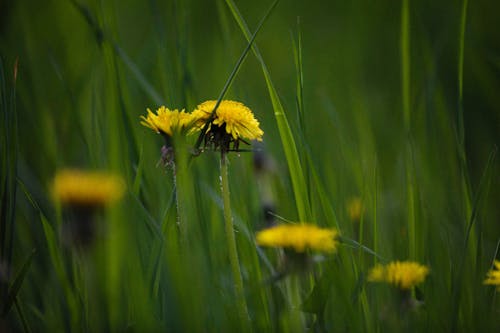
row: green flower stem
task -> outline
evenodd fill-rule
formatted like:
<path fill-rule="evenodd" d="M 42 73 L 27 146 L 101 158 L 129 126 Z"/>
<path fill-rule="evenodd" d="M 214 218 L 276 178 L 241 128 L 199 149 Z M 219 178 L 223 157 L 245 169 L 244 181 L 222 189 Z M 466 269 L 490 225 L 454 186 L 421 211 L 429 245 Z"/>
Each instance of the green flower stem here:
<path fill-rule="evenodd" d="M 188 171 L 188 149 L 185 140 L 180 134 L 171 138 L 169 138 L 166 143 L 167 150 L 162 152 L 162 156 L 171 167 L 175 193 L 175 201 L 177 216 L 177 222 L 178 241 L 182 248 L 186 246 L 189 235 L 192 231 L 188 224 L 190 213 L 190 200 L 191 202 L 193 197 L 192 190 L 192 184 L 189 177 Z"/>
<path fill-rule="evenodd" d="M 175 161 L 172 165 L 173 180 L 175 191 L 175 200 L 177 215 L 177 227 L 179 235 L 179 240 L 181 244 L 185 244 L 186 240 L 187 232 L 187 226 L 186 222 L 184 218 L 184 209 L 182 199 L 180 199 L 179 187 L 178 182 L 178 173 L 180 169 L 176 168 Z"/>
<path fill-rule="evenodd" d="M 300 278 L 299 274 L 291 274 L 286 281 L 286 290 L 288 297 L 290 305 L 289 317 L 287 323 L 289 332 L 304 332 L 305 328 L 305 320 L 304 315 L 301 310 L 302 300 L 300 290 Z"/>
<path fill-rule="evenodd" d="M 237 301 L 238 312 L 241 322 L 248 328 L 250 323 L 248 313 L 247 306 L 244 294 L 243 283 L 240 269 L 234 232 L 233 222 L 231 210 L 228 179 L 227 157 L 225 152 L 221 152 L 221 159 L 220 167 L 221 177 L 221 187 L 223 199 L 223 204 L 226 236 L 230 262 L 234 283 Z"/>

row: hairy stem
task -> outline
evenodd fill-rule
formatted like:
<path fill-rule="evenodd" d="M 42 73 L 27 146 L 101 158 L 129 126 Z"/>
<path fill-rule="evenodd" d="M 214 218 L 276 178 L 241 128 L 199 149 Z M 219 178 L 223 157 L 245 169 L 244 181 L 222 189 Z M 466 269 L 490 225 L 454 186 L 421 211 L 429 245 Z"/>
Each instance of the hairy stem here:
<path fill-rule="evenodd" d="M 223 204 L 226 238 L 230 262 L 237 302 L 238 312 L 240 320 L 248 329 L 249 326 L 249 319 L 246 301 L 244 294 L 243 283 L 240 268 L 235 237 L 231 208 L 229 190 L 228 178 L 227 157 L 225 152 L 221 152 L 221 159 L 220 167 L 221 177 L 221 187 L 223 200 Z"/>

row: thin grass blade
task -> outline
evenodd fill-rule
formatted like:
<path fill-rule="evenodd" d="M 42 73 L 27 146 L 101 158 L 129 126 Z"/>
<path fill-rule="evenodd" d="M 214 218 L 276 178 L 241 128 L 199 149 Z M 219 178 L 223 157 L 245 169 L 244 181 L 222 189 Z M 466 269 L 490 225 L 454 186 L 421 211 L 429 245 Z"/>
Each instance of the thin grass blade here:
<path fill-rule="evenodd" d="M 254 44 L 252 48 L 255 55 L 261 65 L 272 104 L 280 135 L 282 144 L 285 154 L 291 177 L 299 218 L 302 222 L 309 219 L 309 204 L 307 196 L 307 188 L 302 169 L 297 148 L 287 116 L 272 80 L 270 74 L 264 61 L 256 44 Z M 244 19 L 233 0 L 226 0 L 226 3 L 229 7 L 235 19 L 247 40 L 251 41 L 251 36 L 250 31 Z M 275 1 L 273 4 L 274 7 L 278 1 Z"/>
<path fill-rule="evenodd" d="M 5 316 L 8 314 L 11 308 L 14 304 L 17 298 L 17 296 L 20 290 L 24 280 L 28 272 L 32 262 L 32 260 L 37 250 L 33 249 L 31 253 L 25 261 L 17 275 L 16 275 L 7 295 L 5 303 L 3 308 L 2 315 Z"/>

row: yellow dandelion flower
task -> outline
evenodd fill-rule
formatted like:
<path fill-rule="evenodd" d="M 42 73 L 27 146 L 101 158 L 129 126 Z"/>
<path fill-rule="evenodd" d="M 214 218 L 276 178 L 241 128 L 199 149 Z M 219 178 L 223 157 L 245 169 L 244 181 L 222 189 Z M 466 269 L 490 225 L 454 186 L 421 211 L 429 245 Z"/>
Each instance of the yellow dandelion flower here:
<path fill-rule="evenodd" d="M 494 268 L 488 271 L 487 276 L 488 277 L 484 280 L 484 284 L 497 286 L 498 289 L 500 289 L 500 261 L 496 260 L 494 262 Z"/>
<path fill-rule="evenodd" d="M 141 124 L 152 129 L 158 133 L 162 133 L 169 136 L 173 136 L 173 134 L 189 127 L 192 119 L 192 115 L 188 113 L 184 112 L 184 110 L 180 111 L 176 110 L 170 110 L 164 106 L 159 107 L 157 110 L 155 115 L 148 107 L 147 112 L 148 112 L 147 116 L 141 116 Z"/>
<path fill-rule="evenodd" d="M 324 252 L 335 252 L 337 248 L 338 242 L 336 238 L 338 236 L 338 232 L 334 229 L 324 229 L 311 224 L 307 224 L 287 225 L 283 224 L 263 230 L 257 233 L 256 240 L 258 245 L 270 247 L 291 248 L 297 252 L 304 252 L 309 249 L 310 250 Z"/>
<path fill-rule="evenodd" d="M 238 145 L 239 141 L 244 139 L 262 141 L 263 131 L 260 129 L 258 120 L 254 116 L 252 111 L 242 103 L 229 100 L 223 100 L 218 107 L 214 116 L 206 131 L 206 137 L 205 142 L 214 145 L 214 148 L 221 148 L 229 151 L 229 143 L 234 142 L 235 149 L 238 149 Z M 210 118 L 217 101 L 211 100 L 200 104 L 192 113 L 194 128 L 200 130 Z"/>
<path fill-rule="evenodd" d="M 374 267 L 371 270 L 368 277 L 368 280 L 374 282 L 381 282 L 385 281 L 385 267 L 379 264 Z"/>
<path fill-rule="evenodd" d="M 396 286 L 401 289 L 410 289 L 416 285 L 422 283 L 425 279 L 429 272 L 429 268 L 416 262 L 406 261 L 403 262 L 399 261 L 395 261 L 384 266 L 380 265 L 375 266 L 370 272 L 368 277 L 368 281 L 375 282 L 385 282 Z"/>
<path fill-rule="evenodd" d="M 363 213 L 364 209 L 364 207 L 362 201 L 359 197 L 352 197 L 347 203 L 347 211 L 349 218 L 353 221 L 359 221 Z"/>
<path fill-rule="evenodd" d="M 53 183 L 52 191 L 54 199 L 64 205 L 79 206 L 104 206 L 121 198 L 125 190 L 125 185 L 123 180 L 119 176 L 103 172 L 66 169 L 58 172 L 55 177 Z"/>

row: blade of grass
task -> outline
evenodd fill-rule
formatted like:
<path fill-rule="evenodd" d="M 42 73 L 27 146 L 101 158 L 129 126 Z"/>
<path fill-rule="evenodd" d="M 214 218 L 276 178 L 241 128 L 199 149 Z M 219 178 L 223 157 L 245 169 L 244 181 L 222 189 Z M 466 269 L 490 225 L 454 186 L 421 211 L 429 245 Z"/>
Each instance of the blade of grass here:
<path fill-rule="evenodd" d="M 329 196 L 326 191 L 324 187 L 324 183 L 320 181 L 320 179 L 313 162 L 310 154 L 307 154 L 307 158 L 312 179 L 311 181 L 314 185 L 314 187 L 318 193 L 318 196 L 320 200 L 321 206 L 323 209 L 329 224 L 333 224 L 340 232 L 341 230 L 340 225 L 334 208 L 329 200 L 328 201 Z"/>
<path fill-rule="evenodd" d="M 37 250 L 33 249 L 31 253 L 25 261 L 22 266 L 20 270 L 14 279 L 13 283 L 9 289 L 3 309 L 2 316 L 6 316 L 15 302 L 18 294 L 20 290 L 26 276 L 31 265 L 32 260 Z"/>
<path fill-rule="evenodd" d="M 462 3 L 459 32 L 459 39 L 457 79 L 458 98 L 457 103 L 458 112 L 457 127 L 457 141 L 458 157 L 460 162 L 462 199 L 465 210 L 465 220 L 469 219 L 472 214 L 472 197 L 470 181 L 467 162 L 465 143 L 464 113 L 463 98 L 463 84 L 465 36 L 467 17 L 468 0 L 463 0 Z M 470 245 L 470 253 L 474 253 L 476 251 L 474 243 Z M 467 230 L 467 233 L 471 232 L 472 238 L 475 238 L 475 229 Z"/>
<path fill-rule="evenodd" d="M 472 231 L 473 226 L 477 216 L 479 207 L 479 203 L 485 193 L 490 184 L 492 175 L 492 167 L 495 160 L 498 148 L 495 146 L 490 153 L 487 163 L 484 170 L 478 187 L 478 191 L 474 199 L 471 215 L 470 216 L 466 234 L 464 248 L 464 252 L 468 244 Z"/>
<path fill-rule="evenodd" d="M 302 49 L 302 36 L 300 22 L 300 17 L 297 17 L 297 43 L 293 37 L 291 39 L 294 53 L 294 57 L 296 73 L 296 97 L 298 120 L 298 132 L 299 138 L 303 146 L 307 146 L 307 153 L 311 153 L 307 141 L 305 137 L 306 133 L 305 112 L 303 97 L 304 92 L 303 89 L 303 72 Z M 309 166 L 304 157 L 299 154 L 299 158 L 304 169 L 304 177 L 310 180 L 311 174 Z M 308 181 L 307 184 L 307 196 L 308 202 L 312 202 L 311 195 L 311 181 Z"/>
<path fill-rule="evenodd" d="M 490 153 L 488 160 L 482 174 L 476 195 L 475 196 L 472 208 L 471 216 L 469 217 L 468 224 L 459 265 L 458 270 L 453 288 L 453 292 L 452 327 L 452 331 L 456 331 L 457 326 L 461 322 L 458 320 L 461 304 L 461 295 L 463 291 L 462 284 L 463 286 L 465 264 L 468 256 L 469 241 L 478 212 L 480 200 L 482 199 L 485 194 L 486 190 L 489 186 L 493 172 L 493 166 L 498 149 L 496 145 Z"/>
<path fill-rule="evenodd" d="M 24 332 L 29 333 L 31 332 L 31 330 L 25 316 L 20 303 L 18 299 L 16 297 L 15 302 L 15 306 L 21 321 L 23 328 Z"/>
<path fill-rule="evenodd" d="M 144 160 L 143 153 L 144 149 L 141 145 L 139 152 L 138 164 L 135 170 L 135 177 L 133 183 L 132 189 L 132 193 L 136 196 L 139 197 L 140 190 L 141 184 L 144 168 Z"/>
<path fill-rule="evenodd" d="M 373 250 L 367 247 L 352 239 L 348 238 L 344 236 L 339 236 L 339 241 L 345 245 L 349 246 L 353 248 L 362 250 L 367 253 L 375 257 L 384 262 L 388 262 L 388 260 L 377 253 Z"/>
<path fill-rule="evenodd" d="M 460 148 L 464 148 L 465 135 L 463 113 L 463 82 L 464 60 L 465 35 L 467 16 L 468 0 L 463 0 L 462 3 L 460 23 L 459 39 L 458 62 L 458 78 L 457 82 L 458 86 L 458 137 Z M 463 150 L 460 152 L 465 153 L 465 151 Z"/>
<path fill-rule="evenodd" d="M 8 94 L 5 83 L 5 77 L 3 61 L 0 57 L 0 78 L 1 110 L 3 114 L 3 135 L 2 139 L 3 143 L 1 186 L 0 191 L 0 240 L 1 244 L 0 249 L 0 258 L 6 265 L 10 265 L 12 261 L 13 245 L 15 224 L 17 184 L 16 180 L 17 176 L 18 144 L 18 136 L 16 104 L 16 86 L 18 62 L 17 58 L 13 68 L 13 79 L 10 91 Z M 7 285 L 2 281 L 0 284 L 0 297 L 5 297 L 7 290 Z"/>
<path fill-rule="evenodd" d="M 413 160 L 413 148 L 411 138 L 411 121 L 410 98 L 410 84 L 411 80 L 410 65 L 410 17 L 409 0 L 403 0 L 401 11 L 401 30 L 400 41 L 401 63 L 402 99 L 402 103 L 404 118 L 404 124 L 406 143 L 406 178 L 407 200 L 408 235 L 409 259 L 417 259 L 417 236 L 415 204 L 415 188 Z"/>
<path fill-rule="evenodd" d="M 51 261 L 54 268 L 60 284 L 62 286 L 71 317 L 71 322 L 73 326 L 78 320 L 79 313 L 78 315 L 77 305 L 78 301 L 71 288 L 70 282 L 66 271 L 64 267 L 64 263 L 60 246 L 58 242 L 53 228 L 42 211 L 40 207 L 28 190 L 22 180 L 18 179 L 18 184 L 33 208 L 37 211 L 43 227 L 46 243 L 48 248 Z"/>
<path fill-rule="evenodd" d="M 88 7 L 74 0 L 70 1 L 84 18 L 87 23 L 93 30 L 96 38 L 96 42 L 100 45 L 107 40 L 110 43 L 114 52 L 123 62 L 133 75 L 145 93 L 147 93 L 156 104 L 161 105 L 163 100 L 160 94 L 155 90 L 153 86 L 146 78 L 135 64 L 128 56 L 122 48 L 115 42 L 103 31 L 98 22 Z"/>
<path fill-rule="evenodd" d="M 272 80 L 266 65 L 255 42 L 252 47 L 254 54 L 260 63 L 265 79 L 266 83 L 273 107 L 282 143 L 290 173 L 298 213 L 300 221 L 307 221 L 309 218 L 309 210 L 310 206 L 307 197 L 307 188 L 297 148 L 286 114 Z M 244 19 L 233 0 L 226 0 L 226 3 L 229 7 L 234 17 L 245 37 L 249 42 L 251 39 L 250 31 Z M 278 1 L 275 1 L 273 4 L 274 7 Z"/>
<path fill-rule="evenodd" d="M 237 213 L 233 212 L 233 216 L 234 222 L 237 228 L 255 247 L 258 255 L 268 269 L 272 276 L 273 275 L 277 274 L 270 261 L 267 257 L 265 253 L 261 248 L 256 245 L 253 233 L 250 231 L 243 220 Z M 204 188 L 208 193 L 210 197 L 218 207 L 222 210 L 223 208 L 223 204 L 222 197 L 215 191 L 211 187 L 205 184 Z"/>
<path fill-rule="evenodd" d="M 250 32 L 248 35 L 248 43 L 245 49 L 241 55 L 229 76 L 219 96 L 212 112 L 211 117 L 207 121 L 201 130 L 199 136 L 195 145 L 195 150 L 199 149 L 199 147 L 204 137 L 205 133 L 204 129 L 212 121 L 216 111 L 225 95 L 232 83 L 242 64 L 249 52 L 253 45 L 255 39 L 258 33 L 265 22 L 277 4 L 279 0 L 275 0 L 271 6 L 260 21 L 254 33 L 250 36 Z"/>
<path fill-rule="evenodd" d="M 15 78 L 9 94 L 5 87 L 5 82 L 2 82 L 2 94 L 5 99 L 3 105 L 5 128 L 4 137 L 5 145 L 5 171 L 6 173 L 3 182 L 5 189 L 3 205 L 2 213 L 4 218 L 2 226 L 5 228 L 3 236 L 9 238 L 3 239 L 6 243 L 2 244 L 7 247 L 2 254 L 6 257 L 4 259 L 10 262 L 11 254 L 11 247 L 12 235 L 14 224 L 16 184 L 15 182 L 17 170 L 17 157 L 18 153 L 17 134 L 17 114 L 15 108 Z M 15 73 L 17 70 L 17 62 L 14 68 Z M 4 74 L 2 69 L 1 75 L 3 80 Z"/>

